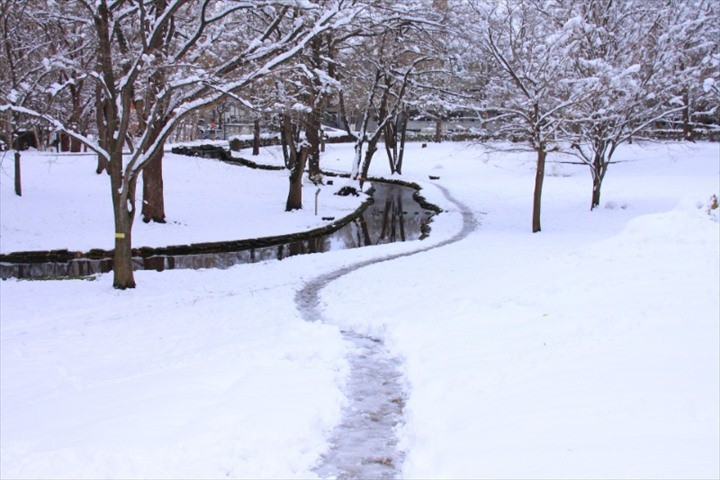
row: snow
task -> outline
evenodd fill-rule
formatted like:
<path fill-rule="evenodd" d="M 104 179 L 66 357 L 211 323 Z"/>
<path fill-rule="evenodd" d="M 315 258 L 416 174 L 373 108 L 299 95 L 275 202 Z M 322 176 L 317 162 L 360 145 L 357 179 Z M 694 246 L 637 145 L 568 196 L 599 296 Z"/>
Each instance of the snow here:
<path fill-rule="evenodd" d="M 703 80 L 703 90 L 706 92 L 710 92 L 716 84 L 715 79 L 714 79 L 710 77 Z"/>
<path fill-rule="evenodd" d="M 138 289 L 114 291 L 110 274 L 87 280 L 0 282 L 0 470 L 2 478 L 312 478 L 334 427 L 340 422 L 349 368 L 341 328 L 379 336 L 400 360 L 407 394 L 404 425 L 397 431 L 406 459 L 401 472 L 405 478 L 717 478 L 720 474 L 720 234 L 717 210 L 706 211 L 709 198 L 720 191 L 720 147 L 717 143 L 629 145 L 620 148 L 604 182 L 601 208 L 590 211 L 591 176 L 586 166 L 554 162 L 569 159 L 550 155 L 544 190 L 542 233 L 529 233 L 534 165 L 532 155 L 464 144 L 408 144 L 403 179 L 419 182 L 424 196 L 446 210 L 433 221 L 431 236 L 423 241 L 295 257 L 220 270 L 137 272 Z M 135 246 L 222 240 L 303 230 L 317 224 L 312 211 L 283 213 L 288 173 L 251 170 L 207 160 L 169 155 L 164 165 L 168 225 L 134 225 Z M 23 198 L 13 196 L 11 158 L 4 157 L 0 174 L 0 251 L 111 248 L 113 233 L 107 177 L 94 175 L 94 156 L 23 153 Z M 478 228 L 459 242 L 359 269 L 330 282 L 319 294 L 325 322 L 304 322 L 294 301 L 296 292 L 312 279 L 365 260 L 427 248 L 452 238 L 461 228 L 460 208 L 427 178 L 431 175 L 474 215 Z M 328 145 L 322 161 L 325 169 L 348 170 L 353 157 L 352 145 Z M 335 184 L 319 195 L 334 214 L 351 211 L 361 200 L 331 196 Z M 378 152 L 370 174 L 386 175 L 387 164 Z M 264 149 L 259 163 L 279 163 L 277 149 Z M 306 204 L 316 189 L 305 186 Z"/>
<path fill-rule="evenodd" d="M 138 212 L 133 230 L 133 245 L 153 247 L 270 236 L 324 226 L 323 216 L 341 217 L 353 211 L 365 198 L 335 196 L 331 186 L 323 187 L 319 197 L 320 206 L 317 217 L 311 208 L 289 214 L 284 212 L 288 181 L 287 171 L 262 172 L 209 160 L 176 155 L 167 152 L 164 161 L 167 225 L 142 223 Z M 110 196 L 109 177 L 95 174 L 96 155 L 78 155 L 47 153 L 24 153 L 22 159 L 23 197 L 13 195 L 11 162 L 8 156 L 3 162 L 2 179 L 2 223 L 0 227 L 0 253 L 27 250 L 67 249 L 73 251 L 86 251 L 92 248 L 112 249 L 114 245 L 112 207 Z M 141 195 L 143 185 L 141 180 L 137 189 Z M 306 192 L 306 203 L 310 204 L 310 195 Z"/>

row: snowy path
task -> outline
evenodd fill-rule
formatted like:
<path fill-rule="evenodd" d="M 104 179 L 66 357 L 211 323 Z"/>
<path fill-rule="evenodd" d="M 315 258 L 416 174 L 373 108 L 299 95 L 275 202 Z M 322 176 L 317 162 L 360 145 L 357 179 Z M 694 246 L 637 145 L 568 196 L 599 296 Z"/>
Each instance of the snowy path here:
<path fill-rule="evenodd" d="M 344 330 L 342 334 L 352 345 L 349 361 L 350 371 L 346 394 L 349 401 L 340 424 L 336 428 L 331 438 L 332 448 L 324 457 L 316 472 L 323 477 L 350 478 L 398 478 L 405 454 L 398 450 L 395 428 L 402 418 L 405 397 L 399 368 L 400 360 L 389 351 L 382 339 Z M 398 254 L 388 255 L 352 264 L 318 277 L 308 283 L 295 295 L 295 302 L 305 321 L 320 321 L 332 323 L 332 319 L 325 318 L 319 292 L 331 282 L 345 275 L 370 265 L 389 261 L 439 248 L 462 240 L 476 228 L 477 221 L 472 211 L 465 205 L 458 201 L 443 187 L 436 185 L 447 199 L 457 207 L 463 219 L 461 230 L 448 239 L 433 245 Z"/>

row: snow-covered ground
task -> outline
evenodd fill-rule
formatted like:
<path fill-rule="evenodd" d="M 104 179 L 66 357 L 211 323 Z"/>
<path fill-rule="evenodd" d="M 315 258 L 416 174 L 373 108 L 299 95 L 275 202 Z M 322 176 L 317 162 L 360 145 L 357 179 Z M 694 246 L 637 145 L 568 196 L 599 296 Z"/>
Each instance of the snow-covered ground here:
<path fill-rule="evenodd" d="M 258 171 L 211 160 L 166 153 L 164 164 L 165 197 L 167 224 L 145 223 L 137 216 L 133 231 L 133 247 L 162 246 L 269 236 L 315 228 L 326 225 L 321 216 L 344 216 L 355 210 L 364 198 L 332 196 L 333 189 L 319 193 L 319 215 L 314 215 L 314 194 L 317 189 L 306 189 L 308 208 L 287 214 L 284 210 L 288 187 L 287 173 L 283 171 Z M 47 153 L 24 153 L 22 157 L 22 198 L 13 194 L 13 165 L 11 151 L 2 161 L 2 202 L 0 234 L 0 253 L 28 250 L 63 249 L 86 251 L 92 248 L 113 249 L 114 231 L 109 177 L 95 174 L 96 156 Z M 141 208 L 142 186 L 138 186 L 137 209 Z"/>
<path fill-rule="evenodd" d="M 590 174 L 585 166 L 551 163 L 544 189 L 542 233 L 529 233 L 534 169 L 532 154 L 502 153 L 466 144 L 410 144 L 403 178 L 421 183 L 425 197 L 447 210 L 433 221 L 431 237 L 423 241 L 296 257 L 221 270 L 137 272 L 138 289 L 114 291 L 110 274 L 88 281 L 0 281 L 0 477 L 13 478 L 310 478 L 345 403 L 348 347 L 338 330 L 349 327 L 381 337 L 403 361 L 408 398 L 399 438 L 407 454 L 402 476 L 414 478 L 714 478 L 720 477 L 720 228 L 717 211 L 706 212 L 709 196 L 720 193 L 720 144 L 627 145 L 619 151 L 605 181 L 601 207 L 590 213 Z M 305 188 L 307 210 L 289 214 L 282 212 L 288 183 L 284 172 L 263 172 L 169 155 L 165 164 L 168 225 L 135 224 L 134 244 L 151 246 L 231 239 L 301 230 L 317 224 L 311 207 L 315 188 Z M 94 174 L 93 157 L 26 153 L 23 157 L 23 198 L 12 195 L 12 159 L 4 157 L 0 174 L 0 251 L 107 248 L 113 244 L 108 179 Z M 479 227 L 461 242 L 356 270 L 320 291 L 327 323 L 304 322 L 294 302 L 295 293 L 309 280 L 355 262 L 416 249 L 451 238 L 462 226 L 459 211 L 432 183 L 441 184 L 475 213 Z M 331 196 L 338 183 L 320 194 L 321 208 L 339 214 L 353 209 L 360 200 Z M 322 166 L 348 170 L 352 152 L 349 145 L 329 145 Z M 371 174 L 384 175 L 388 164 L 378 155 Z M 260 161 L 277 162 L 277 152 L 266 148 Z"/>

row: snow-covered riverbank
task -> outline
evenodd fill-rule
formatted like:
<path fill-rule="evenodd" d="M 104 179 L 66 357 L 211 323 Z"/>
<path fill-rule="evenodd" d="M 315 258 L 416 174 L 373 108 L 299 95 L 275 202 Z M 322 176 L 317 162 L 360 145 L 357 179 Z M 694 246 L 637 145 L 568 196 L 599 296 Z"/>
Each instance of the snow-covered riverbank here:
<path fill-rule="evenodd" d="M 294 305 L 295 292 L 313 278 L 358 261 L 415 249 L 415 244 L 394 244 L 238 266 L 222 271 L 137 272 L 137 290 L 113 291 L 109 274 L 92 281 L 1 282 L 0 451 L 2 478 L 171 478 L 308 478 L 327 445 L 329 434 L 340 419 L 348 370 L 340 326 L 378 335 L 403 362 L 407 391 L 406 424 L 398 434 L 407 452 L 404 477 L 482 478 L 575 477 L 630 478 L 712 478 L 720 475 L 720 366 L 720 226 L 704 207 L 711 195 L 720 192 L 720 148 L 719 144 L 626 146 L 606 176 L 601 208 L 590 213 L 590 174 L 585 166 L 551 163 L 545 185 L 542 234 L 529 233 L 534 166 L 531 155 L 499 153 L 464 144 L 410 145 L 403 178 L 421 183 L 425 197 L 448 211 L 436 217 L 427 246 L 451 238 L 461 227 L 460 213 L 428 179 L 429 174 L 475 212 L 481 226 L 463 242 L 361 269 L 337 280 L 320 292 L 325 318 L 336 324 L 306 323 Z M 202 160 L 169 156 L 166 165 L 168 226 L 136 224 L 135 244 L 152 246 L 276 234 L 307 228 L 316 220 L 310 211 L 282 213 L 287 185 L 285 173 L 259 172 Z M 108 181 L 70 158 L 24 155 L 24 198 L 13 198 L 10 157 L 2 160 L 1 252 L 37 249 L 110 247 L 112 238 Z M 329 145 L 322 162 L 326 169 L 348 169 L 352 150 L 348 145 Z M 323 208 L 339 212 L 353 210 L 355 201 L 332 196 L 328 190 Z M 378 156 L 371 174 L 384 175 L 388 166 Z M 266 150 L 261 161 L 274 162 L 278 153 Z M 308 206 L 315 189 L 305 189 Z"/>

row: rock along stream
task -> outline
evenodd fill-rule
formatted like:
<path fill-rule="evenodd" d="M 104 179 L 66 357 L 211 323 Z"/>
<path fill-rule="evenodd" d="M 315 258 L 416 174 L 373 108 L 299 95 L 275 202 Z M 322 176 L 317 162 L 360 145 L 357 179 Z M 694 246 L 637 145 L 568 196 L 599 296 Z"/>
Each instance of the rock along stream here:
<path fill-rule="evenodd" d="M 390 352 L 382 340 L 344 329 L 341 334 L 352 346 L 349 359 L 350 373 L 346 393 L 349 403 L 344 412 L 342 420 L 333 433 L 331 439 L 331 446 L 316 469 L 316 473 L 324 478 L 353 479 L 380 478 L 399 478 L 405 454 L 397 446 L 396 428 L 402 421 L 406 395 L 400 370 L 400 360 Z M 400 254 L 388 255 L 353 264 L 313 279 L 296 293 L 295 302 L 305 321 L 320 321 L 332 323 L 332 319 L 326 318 L 323 313 L 320 295 L 323 288 L 336 279 L 369 265 L 385 262 L 442 247 L 461 240 L 476 228 L 477 222 L 470 209 L 453 198 L 447 190 L 438 185 L 446 198 L 458 208 L 463 220 L 462 229 L 452 237 L 435 245 L 425 246 L 418 244 L 418 249 Z"/>

